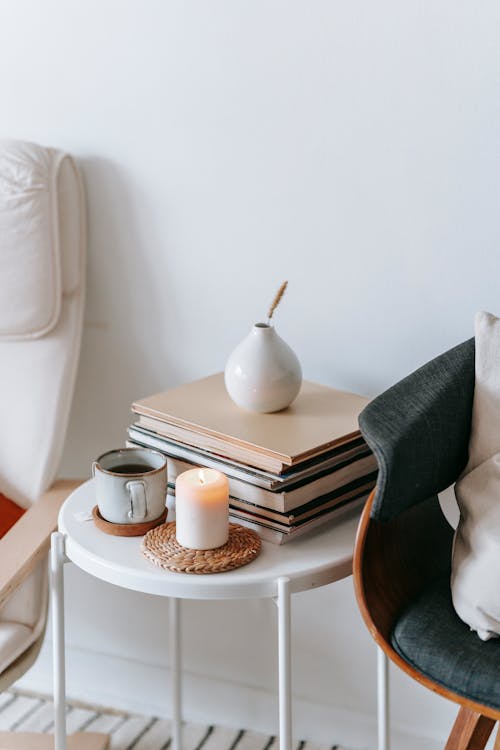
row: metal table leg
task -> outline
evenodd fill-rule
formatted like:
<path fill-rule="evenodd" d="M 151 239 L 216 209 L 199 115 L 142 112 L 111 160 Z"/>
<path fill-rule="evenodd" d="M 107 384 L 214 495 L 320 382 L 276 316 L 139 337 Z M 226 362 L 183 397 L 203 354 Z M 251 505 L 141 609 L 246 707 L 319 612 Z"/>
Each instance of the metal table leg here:
<path fill-rule="evenodd" d="M 378 646 L 377 659 L 377 700 L 378 722 L 378 750 L 390 750 L 389 715 L 389 688 L 388 659 L 384 651 Z"/>
<path fill-rule="evenodd" d="M 292 727 L 291 710 L 292 706 L 291 695 L 291 605 L 290 582 L 287 577 L 278 578 L 278 596 L 277 600 L 278 608 L 278 634 L 279 656 L 279 744 L 280 750 L 291 750 L 292 742 Z"/>
<path fill-rule="evenodd" d="M 176 598 L 170 598 L 169 612 L 170 618 L 170 649 L 172 700 L 172 740 L 173 750 L 181 750 L 182 745 L 181 734 L 182 711 L 181 698 L 181 650 L 180 627 L 180 618 L 181 614 L 180 609 L 181 601 Z"/>
<path fill-rule="evenodd" d="M 65 678 L 65 644 L 64 621 L 64 576 L 63 572 L 65 559 L 64 536 L 59 532 L 54 532 L 51 536 L 50 571 L 50 583 L 52 614 L 53 653 L 53 682 L 55 750 L 66 750 L 66 701 Z"/>

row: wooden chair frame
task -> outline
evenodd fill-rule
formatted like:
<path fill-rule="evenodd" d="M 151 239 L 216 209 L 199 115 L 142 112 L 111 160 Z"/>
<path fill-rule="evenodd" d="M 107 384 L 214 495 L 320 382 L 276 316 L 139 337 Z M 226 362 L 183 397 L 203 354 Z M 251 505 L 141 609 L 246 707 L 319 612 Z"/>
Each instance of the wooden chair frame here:
<path fill-rule="evenodd" d="M 369 518 L 376 491 L 372 491 L 361 516 L 356 540 L 353 569 L 355 591 L 359 608 L 372 637 L 390 659 L 413 679 L 434 692 L 460 705 L 459 713 L 447 742 L 445 750 L 483 750 L 496 722 L 500 720 L 500 712 L 459 695 L 437 684 L 404 661 L 391 645 L 391 633 L 398 617 L 405 607 L 434 579 L 450 568 L 453 530 L 442 513 L 437 497 L 433 497 L 412 507 L 391 521 L 384 523 Z M 500 732 L 495 743 L 495 750 L 500 750 Z"/>
<path fill-rule="evenodd" d="M 4 604 L 11 595 L 47 556 L 50 546 L 51 533 L 57 529 L 57 521 L 60 508 L 67 496 L 81 484 L 81 480 L 58 480 L 52 486 L 37 502 L 33 504 L 0 541 L 0 607 Z M 45 734 L 0 732 L 0 750 L 51 750 L 53 746 L 53 736 Z M 44 632 L 34 644 L 4 671 L 0 675 L 0 692 L 6 689 L 22 676 L 37 658 L 43 642 Z M 109 746 L 109 735 L 95 733 L 77 733 L 68 738 L 68 750 L 106 750 Z"/>

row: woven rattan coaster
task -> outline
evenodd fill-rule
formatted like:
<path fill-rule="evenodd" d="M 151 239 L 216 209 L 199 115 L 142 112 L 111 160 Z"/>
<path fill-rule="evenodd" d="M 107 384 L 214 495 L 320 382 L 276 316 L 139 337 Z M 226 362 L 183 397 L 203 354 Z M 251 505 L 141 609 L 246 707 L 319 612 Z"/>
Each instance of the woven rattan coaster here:
<path fill-rule="evenodd" d="M 169 522 L 150 531 L 145 535 L 142 544 L 142 552 L 147 559 L 154 564 L 170 571 L 197 574 L 205 574 L 225 572 L 240 567 L 249 563 L 259 554 L 261 547 L 261 540 L 255 532 L 237 524 L 229 524 L 229 538 L 226 544 L 218 548 L 210 550 L 194 550 L 183 547 L 176 541 L 176 522 Z"/>

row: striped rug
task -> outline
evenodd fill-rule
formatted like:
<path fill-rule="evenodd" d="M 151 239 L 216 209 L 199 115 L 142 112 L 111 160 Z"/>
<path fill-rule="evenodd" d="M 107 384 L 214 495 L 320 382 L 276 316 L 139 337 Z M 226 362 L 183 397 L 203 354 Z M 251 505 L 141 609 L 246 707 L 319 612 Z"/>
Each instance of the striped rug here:
<path fill-rule="evenodd" d="M 111 738 L 111 750 L 167 750 L 171 743 L 170 724 L 168 720 L 125 713 L 73 703 L 69 703 L 67 713 L 67 722 L 68 732 L 85 731 L 109 733 Z M 183 727 L 183 750 L 278 750 L 279 743 L 276 737 L 247 730 L 185 723 Z M 0 731 L 39 732 L 49 733 L 53 731 L 53 707 L 50 699 L 18 691 L 9 691 L 0 695 Z M 296 744 L 295 750 L 348 750 L 344 747 L 339 745 L 319 746 L 309 742 L 302 741 Z"/>

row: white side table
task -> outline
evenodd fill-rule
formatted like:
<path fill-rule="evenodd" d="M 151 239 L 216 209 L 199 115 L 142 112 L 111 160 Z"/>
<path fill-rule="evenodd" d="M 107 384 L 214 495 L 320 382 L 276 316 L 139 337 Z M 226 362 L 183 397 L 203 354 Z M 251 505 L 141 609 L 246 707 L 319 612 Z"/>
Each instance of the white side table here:
<path fill-rule="evenodd" d="M 140 550 L 141 538 L 112 537 L 98 530 L 91 521 L 82 521 L 81 517 L 95 506 L 94 480 L 89 480 L 70 495 L 62 507 L 59 516 L 59 531 L 52 535 L 51 558 L 51 592 L 53 623 L 55 734 L 55 750 L 66 750 L 64 606 L 63 563 L 70 561 L 92 576 L 118 586 L 170 598 L 170 642 L 172 669 L 172 718 L 174 750 L 181 750 L 180 732 L 181 720 L 180 603 L 180 599 L 219 600 L 254 598 L 272 598 L 278 605 L 279 682 L 279 733 L 281 750 L 292 750 L 291 665 L 290 627 L 292 594 L 332 583 L 351 574 L 353 548 L 358 519 L 358 511 L 344 518 L 338 523 L 282 546 L 265 543 L 258 558 L 246 566 L 227 573 L 200 575 L 174 573 L 157 568 L 143 557 Z"/>

